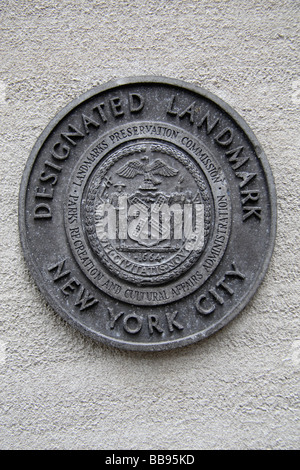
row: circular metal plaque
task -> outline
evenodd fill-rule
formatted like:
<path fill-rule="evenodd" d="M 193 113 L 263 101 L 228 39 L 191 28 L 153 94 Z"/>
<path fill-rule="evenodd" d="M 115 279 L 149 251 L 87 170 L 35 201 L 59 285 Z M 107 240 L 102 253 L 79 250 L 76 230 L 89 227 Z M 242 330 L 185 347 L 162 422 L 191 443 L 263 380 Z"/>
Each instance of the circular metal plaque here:
<path fill-rule="evenodd" d="M 276 222 L 275 188 L 267 160 L 256 138 L 240 116 L 221 100 L 204 89 L 176 80 L 150 76 L 118 80 L 93 89 L 71 103 L 52 120 L 36 143 L 25 169 L 20 192 L 19 217 L 21 240 L 26 259 L 38 286 L 52 307 L 66 320 L 85 334 L 114 346 L 136 350 L 158 350 L 182 346 L 205 338 L 225 325 L 239 313 L 255 292 L 265 273 L 273 250 Z"/>

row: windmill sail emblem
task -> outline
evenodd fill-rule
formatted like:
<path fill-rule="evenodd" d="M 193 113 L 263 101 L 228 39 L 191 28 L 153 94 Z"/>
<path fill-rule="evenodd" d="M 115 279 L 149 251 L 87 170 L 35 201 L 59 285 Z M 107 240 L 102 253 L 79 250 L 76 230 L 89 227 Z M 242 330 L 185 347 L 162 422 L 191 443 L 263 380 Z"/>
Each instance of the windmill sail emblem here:
<path fill-rule="evenodd" d="M 143 184 L 139 186 L 138 190 L 132 194 L 130 199 L 139 212 L 139 222 L 133 230 L 129 230 L 128 234 L 131 239 L 137 241 L 140 245 L 151 246 L 157 244 L 159 240 L 153 241 L 148 238 L 148 220 L 150 207 L 152 203 L 152 212 L 162 204 L 168 202 L 168 197 L 162 193 L 157 193 L 157 188 L 163 181 L 157 176 L 164 177 L 173 177 L 178 174 L 178 170 L 173 168 L 158 158 L 149 163 L 149 156 L 145 155 L 139 159 L 135 159 L 131 160 L 121 167 L 116 173 L 121 177 L 129 179 L 133 179 L 139 175 L 143 175 Z M 159 232 L 159 224 L 155 222 L 154 217 L 152 217 L 151 224 L 152 235 L 154 231 Z M 165 238 L 162 230 L 161 239 Z"/>
<path fill-rule="evenodd" d="M 161 180 L 156 177 L 156 175 L 170 177 L 177 175 L 178 171 L 165 163 L 159 159 L 155 159 L 153 162 L 149 163 L 149 156 L 145 156 L 141 158 L 142 162 L 136 159 L 130 161 L 120 168 L 117 172 L 118 175 L 122 177 L 131 179 L 136 177 L 138 175 L 144 175 L 144 185 L 140 189 L 148 190 L 155 189 L 157 185 L 161 184 Z"/>

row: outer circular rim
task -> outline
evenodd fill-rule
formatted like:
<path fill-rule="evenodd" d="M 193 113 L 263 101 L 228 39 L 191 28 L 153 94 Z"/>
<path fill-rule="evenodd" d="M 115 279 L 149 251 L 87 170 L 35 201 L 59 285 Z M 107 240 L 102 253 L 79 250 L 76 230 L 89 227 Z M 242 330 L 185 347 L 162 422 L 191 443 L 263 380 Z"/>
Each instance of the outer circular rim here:
<path fill-rule="evenodd" d="M 30 272 L 38 288 L 50 306 L 68 323 L 86 335 L 99 342 L 122 349 L 134 351 L 163 351 L 189 345 L 208 337 L 226 325 L 243 310 L 257 291 L 265 276 L 274 250 L 277 224 L 276 193 L 274 178 L 267 158 L 256 136 L 242 117 L 224 101 L 212 93 L 199 86 L 177 79 L 153 75 L 133 76 L 112 80 L 102 85 L 93 88 L 73 100 L 55 115 L 38 138 L 26 163 L 20 184 L 18 214 L 19 218 L 19 235 L 24 257 Z M 33 165 L 43 144 L 58 123 L 74 109 L 85 101 L 102 92 L 131 84 L 148 84 L 165 84 L 191 91 L 202 96 L 215 103 L 231 117 L 245 133 L 251 143 L 262 166 L 267 183 L 271 205 L 270 210 L 272 223 L 270 227 L 270 241 L 268 250 L 265 255 L 264 262 L 254 283 L 243 299 L 233 310 L 212 326 L 202 331 L 178 340 L 153 343 L 138 343 L 121 341 L 107 337 L 83 326 L 71 318 L 68 314 L 48 292 L 42 282 L 41 275 L 34 261 L 27 242 L 25 219 L 25 203 L 27 186 Z"/>

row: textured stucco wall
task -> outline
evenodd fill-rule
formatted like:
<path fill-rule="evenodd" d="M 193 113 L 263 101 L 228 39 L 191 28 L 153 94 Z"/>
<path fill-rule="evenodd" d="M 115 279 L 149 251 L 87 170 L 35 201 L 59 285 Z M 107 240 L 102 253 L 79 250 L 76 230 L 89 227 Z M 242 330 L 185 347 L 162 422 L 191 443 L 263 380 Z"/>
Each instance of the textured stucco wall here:
<path fill-rule="evenodd" d="M 0 449 L 262 449 L 299 449 L 299 410 L 298 403 L 300 355 L 299 317 L 299 109 L 300 105 L 299 2 L 295 0 L 202 0 L 113 0 L 1 0 L 1 18 L 0 98 L 1 220 L 0 427 Z M 68 102 L 93 86 L 117 77 L 143 74 L 170 76 L 201 85 L 224 99 L 244 117 L 264 147 L 276 181 L 278 197 L 278 234 L 273 258 L 266 278 L 253 300 L 239 316 L 221 331 L 204 341 L 182 349 L 159 353 L 130 353 L 95 344 L 64 323 L 44 301 L 29 275 L 21 253 L 17 223 L 17 206 L 19 185 L 24 166 L 35 140 L 51 118 Z"/>

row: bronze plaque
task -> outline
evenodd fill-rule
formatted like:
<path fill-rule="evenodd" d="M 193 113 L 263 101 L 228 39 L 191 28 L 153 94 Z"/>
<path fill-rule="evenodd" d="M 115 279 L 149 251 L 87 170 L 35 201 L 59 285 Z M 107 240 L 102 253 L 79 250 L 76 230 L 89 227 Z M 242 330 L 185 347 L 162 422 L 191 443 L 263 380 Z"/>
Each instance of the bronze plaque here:
<path fill-rule="evenodd" d="M 241 311 L 255 292 L 267 269 L 274 244 L 276 221 L 275 188 L 266 156 L 252 132 L 240 116 L 221 100 L 203 89 L 181 81 L 150 76 L 118 80 L 93 89 L 72 102 L 53 119 L 39 138 L 31 154 L 24 173 L 20 194 L 20 234 L 25 257 L 38 286 L 56 312 L 82 332 L 97 340 L 122 348 L 138 350 L 159 350 L 186 345 L 207 337 L 225 325 Z"/>

